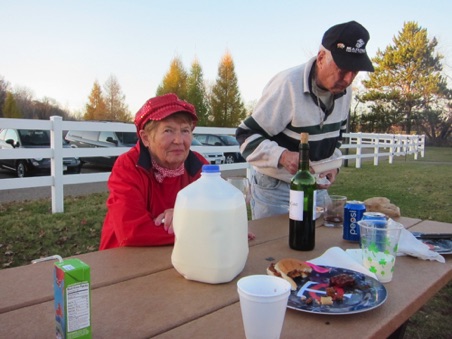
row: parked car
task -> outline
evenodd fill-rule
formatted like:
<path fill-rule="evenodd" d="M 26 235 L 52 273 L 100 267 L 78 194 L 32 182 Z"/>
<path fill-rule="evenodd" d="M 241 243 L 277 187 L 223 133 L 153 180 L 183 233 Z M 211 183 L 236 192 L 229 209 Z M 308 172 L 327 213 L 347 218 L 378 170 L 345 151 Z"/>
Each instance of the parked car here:
<path fill-rule="evenodd" d="M 192 141 L 191 146 L 192 144 L 191 150 L 196 151 L 204 156 L 204 158 L 210 162 L 212 164 L 221 164 L 225 163 L 225 157 L 222 152 L 202 152 L 197 149 L 197 146 L 204 146 L 197 139 L 193 138 Z"/>
<path fill-rule="evenodd" d="M 71 145 L 73 147 L 91 147 L 93 148 L 98 147 L 102 148 L 111 147 L 132 147 L 136 144 L 138 137 L 136 132 L 126 132 L 104 131 L 68 131 L 65 138 Z M 96 157 L 82 157 L 83 162 L 91 163 L 97 165 L 111 168 L 116 160 L 118 156 L 100 156 Z"/>
<path fill-rule="evenodd" d="M 200 134 L 197 133 L 193 136 L 204 145 L 209 146 L 238 146 L 239 144 L 235 137 L 230 135 Z M 225 163 L 229 164 L 234 163 L 241 162 L 245 162 L 245 160 L 242 156 L 240 152 L 224 152 L 225 159 Z"/>
<path fill-rule="evenodd" d="M 8 129 L 0 129 L 0 148 L 4 149 L 23 148 L 43 148 L 50 147 L 50 131 L 46 130 Z M 14 171 L 18 177 L 23 177 L 34 174 L 43 173 L 50 173 L 50 168 L 51 162 L 49 158 L 33 158 L 31 159 L 0 159 L 0 167 L 9 170 Z M 82 165 L 81 160 L 77 157 L 69 157 L 63 159 L 63 171 L 69 173 L 80 173 Z M 70 145 L 65 141 L 63 141 L 63 147 L 70 147 Z"/>

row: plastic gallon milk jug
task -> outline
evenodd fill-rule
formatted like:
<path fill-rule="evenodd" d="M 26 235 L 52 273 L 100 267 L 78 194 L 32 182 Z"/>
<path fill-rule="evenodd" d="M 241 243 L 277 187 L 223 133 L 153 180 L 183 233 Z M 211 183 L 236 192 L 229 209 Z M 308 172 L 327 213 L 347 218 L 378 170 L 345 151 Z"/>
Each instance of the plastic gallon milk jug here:
<path fill-rule="evenodd" d="M 172 254 L 172 263 L 176 270 L 187 279 L 213 284 L 228 282 L 235 278 L 243 269 L 248 255 L 248 226 L 246 205 L 243 193 L 220 177 L 219 165 L 204 165 L 200 179 L 194 182 L 180 191 L 177 196 L 174 210 L 173 225 L 175 236 L 175 242 Z"/>

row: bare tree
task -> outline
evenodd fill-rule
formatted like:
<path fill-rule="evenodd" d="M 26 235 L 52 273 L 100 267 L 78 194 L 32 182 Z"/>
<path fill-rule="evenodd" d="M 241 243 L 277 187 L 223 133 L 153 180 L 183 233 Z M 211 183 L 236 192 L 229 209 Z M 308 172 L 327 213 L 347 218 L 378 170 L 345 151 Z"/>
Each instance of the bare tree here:
<path fill-rule="evenodd" d="M 9 83 L 5 80 L 3 76 L 0 76 L 0 117 L 2 117 L 3 109 L 7 95 L 7 94 L 9 91 Z"/>
<path fill-rule="evenodd" d="M 22 117 L 26 119 L 33 119 L 34 117 L 33 100 L 34 95 L 32 90 L 26 87 L 15 87 L 14 92 L 13 90 L 14 97 L 19 108 L 22 114 Z"/>

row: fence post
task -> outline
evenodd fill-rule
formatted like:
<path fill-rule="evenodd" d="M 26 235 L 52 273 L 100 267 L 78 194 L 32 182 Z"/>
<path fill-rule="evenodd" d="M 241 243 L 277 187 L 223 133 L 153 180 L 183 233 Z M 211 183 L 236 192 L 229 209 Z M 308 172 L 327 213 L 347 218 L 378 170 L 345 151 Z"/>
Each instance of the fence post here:
<path fill-rule="evenodd" d="M 380 140 L 378 135 L 377 137 L 373 139 L 374 145 L 374 165 L 377 166 L 378 166 L 378 164 L 379 146 Z"/>
<path fill-rule="evenodd" d="M 409 155 L 409 139 L 407 135 L 404 135 L 404 147 L 405 157 L 406 157 L 408 153 Z"/>
<path fill-rule="evenodd" d="M 51 143 L 50 144 L 52 152 L 51 165 L 51 175 L 53 183 L 51 187 L 52 205 L 52 213 L 60 213 L 64 212 L 64 199 L 63 176 L 63 151 L 62 128 L 62 118 L 58 116 L 50 116 L 51 123 L 50 138 Z"/>
<path fill-rule="evenodd" d="M 356 137 L 357 141 L 356 155 L 357 157 L 356 159 L 356 163 L 355 167 L 357 168 L 361 168 L 361 151 L 362 139 L 361 132 L 359 132 Z"/>
<path fill-rule="evenodd" d="M 421 151 L 421 155 L 422 159 L 424 157 L 425 147 L 425 135 L 421 135 L 420 138 L 419 142 L 421 143 L 420 145 Z"/>
<path fill-rule="evenodd" d="M 396 152 L 399 153 L 401 152 L 401 135 L 399 134 L 397 134 L 397 145 Z"/>
<path fill-rule="evenodd" d="M 390 144 L 390 151 L 389 160 L 389 164 L 393 164 L 394 155 L 395 145 L 395 135 L 392 135 L 391 139 L 389 140 Z"/>

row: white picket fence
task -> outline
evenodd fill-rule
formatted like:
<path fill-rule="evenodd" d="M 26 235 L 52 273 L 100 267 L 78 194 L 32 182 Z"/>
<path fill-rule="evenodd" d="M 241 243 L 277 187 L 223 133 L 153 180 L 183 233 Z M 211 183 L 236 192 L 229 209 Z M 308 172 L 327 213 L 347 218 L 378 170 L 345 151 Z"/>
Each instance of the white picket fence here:
<path fill-rule="evenodd" d="M 51 140 L 51 147 L 38 149 L 0 149 L 0 159 L 41 158 L 51 158 L 51 171 L 50 176 L 4 179 L 0 179 L 0 190 L 15 189 L 47 186 L 51 188 L 52 213 L 64 212 L 64 185 L 107 181 L 110 174 L 110 172 L 63 175 L 63 157 L 117 156 L 127 151 L 129 147 L 95 148 L 63 148 L 62 132 L 70 130 L 105 131 L 113 131 L 132 132 L 136 130 L 133 124 L 110 122 L 87 122 L 63 121 L 61 117 L 55 116 L 47 120 L 15 119 L 8 119 L 0 118 L 0 128 L 12 128 L 50 130 Z M 348 143 L 342 145 L 341 150 L 355 150 L 353 154 L 345 154 L 343 159 L 356 159 L 355 168 L 361 168 L 362 159 L 373 157 L 374 165 L 378 165 L 379 158 L 388 157 L 389 163 L 393 162 L 394 156 L 405 156 L 413 153 L 415 160 L 420 152 L 423 158 L 425 140 L 423 135 L 404 135 L 357 133 L 348 133 L 343 136 L 348 139 Z M 213 150 L 223 152 L 239 152 L 239 146 L 192 146 L 192 150 L 209 153 Z M 205 133 L 233 135 L 236 128 L 200 127 L 196 127 L 194 133 Z M 249 163 L 220 164 L 221 171 L 240 169 L 246 169 L 248 177 L 250 168 Z"/>
<path fill-rule="evenodd" d="M 355 168 L 361 168 L 362 160 L 366 158 L 374 158 L 374 165 L 377 166 L 381 157 L 388 157 L 389 163 L 392 164 L 395 156 L 402 156 L 413 155 L 416 161 L 419 153 L 424 158 L 425 146 L 425 136 L 423 135 L 380 134 L 373 133 L 357 133 L 345 133 L 344 136 L 346 142 L 348 138 L 348 143 L 341 146 L 344 159 L 355 159 L 356 161 Z M 349 149 L 355 149 L 355 154 L 346 154 Z"/>

